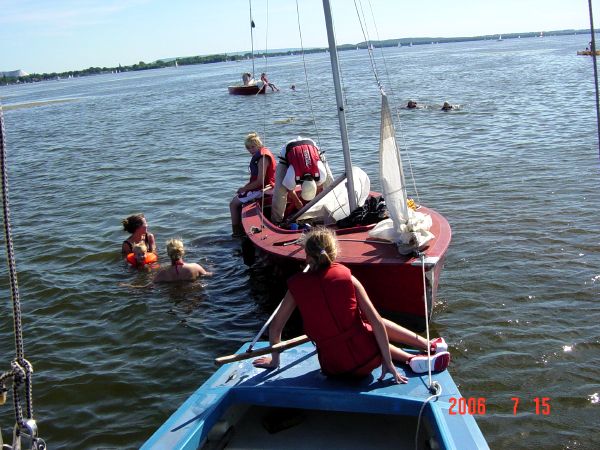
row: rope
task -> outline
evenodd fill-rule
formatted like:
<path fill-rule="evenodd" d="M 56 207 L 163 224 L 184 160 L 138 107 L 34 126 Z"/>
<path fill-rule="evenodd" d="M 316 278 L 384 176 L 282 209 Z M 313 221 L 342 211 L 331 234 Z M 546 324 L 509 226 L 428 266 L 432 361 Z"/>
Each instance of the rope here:
<path fill-rule="evenodd" d="M 421 407 L 419 413 L 418 417 L 416 430 L 415 435 L 415 449 L 419 449 L 418 443 L 418 439 L 422 417 L 425 408 L 430 401 L 440 396 L 442 392 L 441 384 L 440 386 L 439 383 L 435 382 L 437 388 L 439 388 L 434 394 L 427 398 Z"/>
<path fill-rule="evenodd" d="M 5 238 L 11 295 L 13 306 L 14 332 L 16 356 L 11 365 L 12 371 L 3 374 L 0 378 L 0 386 L 11 376 L 13 380 L 13 400 L 16 424 L 15 433 L 15 439 L 19 438 L 22 429 L 31 429 L 30 424 L 33 423 L 32 380 L 33 367 L 24 357 L 24 350 L 21 315 L 21 309 L 16 267 L 10 222 L 10 214 L 8 192 L 8 177 L 6 159 L 6 150 L 5 129 L 2 105 L 0 102 L 0 166 L 2 182 L 2 200 Z M 20 390 L 25 385 L 27 420 L 23 419 Z M 32 442 L 38 442 L 37 436 L 32 436 Z"/>
<path fill-rule="evenodd" d="M 427 299 L 427 291 L 425 269 L 425 254 L 420 251 L 419 256 L 421 261 L 423 286 L 426 332 L 428 366 L 429 390 L 433 395 L 427 398 L 421 407 L 418 417 L 415 439 L 415 448 L 418 449 L 418 438 L 421 420 L 424 409 L 431 400 L 440 396 L 442 392 L 442 386 L 436 381 L 432 381 L 431 358 L 431 352 L 429 327 Z"/>
<path fill-rule="evenodd" d="M 600 107 L 598 78 L 597 63 L 596 52 L 595 35 L 595 31 L 593 21 L 592 4 L 592 0 L 588 0 L 589 10 L 590 23 L 591 41 L 591 49 L 592 55 L 594 76 L 595 86 L 595 92 L 597 123 L 597 131 L 599 142 L 599 157 L 600 155 Z"/>
<path fill-rule="evenodd" d="M 421 252 L 419 255 L 421 261 L 422 271 L 423 288 L 424 302 L 425 318 L 426 330 L 426 340 L 428 344 L 427 346 L 428 366 L 429 388 L 430 389 L 432 388 L 431 363 L 431 355 L 430 353 L 431 349 L 429 344 L 430 340 L 429 325 L 429 319 L 427 300 L 427 291 L 425 269 L 425 254 Z"/>

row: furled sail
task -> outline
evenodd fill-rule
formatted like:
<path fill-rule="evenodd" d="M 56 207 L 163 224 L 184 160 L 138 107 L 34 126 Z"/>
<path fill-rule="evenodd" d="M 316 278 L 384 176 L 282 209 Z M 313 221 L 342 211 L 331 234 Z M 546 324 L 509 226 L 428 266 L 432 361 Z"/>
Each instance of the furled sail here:
<path fill-rule="evenodd" d="M 396 142 L 395 131 L 387 97 L 382 91 L 382 105 L 379 154 L 380 158 L 380 180 L 387 208 L 391 218 L 380 222 L 368 234 L 373 237 L 388 240 L 396 243 L 401 253 L 409 253 L 413 250 L 423 248 L 434 236 L 429 230 L 432 224 L 431 217 L 422 213 L 413 210 L 407 206 L 407 197 L 402 165 L 399 150 Z"/>
<path fill-rule="evenodd" d="M 316 218 L 323 220 L 326 224 L 333 223 L 349 216 L 351 212 L 350 210 L 346 182 L 342 182 L 318 201 L 304 213 L 299 218 L 299 220 L 315 219 Z M 370 181 L 368 176 L 363 170 L 355 166 L 351 169 L 353 174 L 355 196 L 358 206 L 363 206 L 370 192 Z"/>

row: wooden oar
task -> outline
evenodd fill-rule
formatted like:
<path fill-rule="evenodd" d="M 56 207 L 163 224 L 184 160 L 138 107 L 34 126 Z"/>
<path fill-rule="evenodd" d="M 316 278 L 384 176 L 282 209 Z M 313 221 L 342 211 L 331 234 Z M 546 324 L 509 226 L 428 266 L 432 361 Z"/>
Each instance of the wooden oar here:
<path fill-rule="evenodd" d="M 239 354 L 234 354 L 217 358 L 215 360 L 215 365 L 219 366 L 236 361 L 244 360 L 274 352 L 274 351 L 281 352 L 285 350 L 302 344 L 309 341 L 309 339 L 305 334 L 279 343 L 272 346 L 254 350 Z"/>

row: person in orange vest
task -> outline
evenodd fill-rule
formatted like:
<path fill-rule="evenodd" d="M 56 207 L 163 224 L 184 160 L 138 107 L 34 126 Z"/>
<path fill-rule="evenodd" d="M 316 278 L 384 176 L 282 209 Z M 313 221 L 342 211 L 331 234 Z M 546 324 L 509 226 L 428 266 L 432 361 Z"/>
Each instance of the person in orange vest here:
<path fill-rule="evenodd" d="M 153 268 L 158 267 L 153 263 L 157 263 L 157 255 L 153 253 L 149 253 L 146 246 L 145 242 L 141 241 L 133 245 L 132 252 L 127 255 L 126 259 L 129 264 L 138 269 L 145 268 L 146 265 L 149 268 Z"/>
<path fill-rule="evenodd" d="M 450 362 L 448 347 L 443 338 L 436 338 L 428 343 L 424 338 L 389 320 L 382 318 L 374 307 L 361 283 L 353 276 L 348 268 L 335 262 L 337 254 L 337 241 L 333 232 L 325 227 L 308 232 L 303 245 L 306 255 L 306 261 L 310 268 L 308 272 L 296 274 L 288 280 L 288 290 L 269 328 L 270 345 L 280 343 L 283 328 L 297 306 L 301 314 L 306 335 L 315 343 L 321 368 L 325 375 L 358 378 L 369 375 L 376 367 L 381 366 L 380 380 L 390 373 L 396 383 L 407 383 L 407 378 L 399 373 L 393 361 L 404 363 L 415 373 L 428 372 L 429 363 L 433 372 L 444 371 Z M 275 368 L 279 366 L 280 355 L 276 352 L 269 356 L 263 356 L 253 361 L 254 366 L 264 368 Z M 393 345 L 390 341 L 412 346 L 422 351 L 430 349 L 431 357 L 409 353 Z"/>
<path fill-rule="evenodd" d="M 275 184 L 275 170 L 276 162 L 274 157 L 270 150 L 264 146 L 258 134 L 256 133 L 249 133 L 245 140 L 245 148 L 252 156 L 249 166 L 250 178 L 246 184 L 238 189 L 236 194 L 230 202 L 230 211 L 233 237 L 240 237 L 244 236 L 244 231 L 241 224 L 241 211 L 243 204 L 247 203 L 261 197 L 264 191 L 271 187 Z"/>

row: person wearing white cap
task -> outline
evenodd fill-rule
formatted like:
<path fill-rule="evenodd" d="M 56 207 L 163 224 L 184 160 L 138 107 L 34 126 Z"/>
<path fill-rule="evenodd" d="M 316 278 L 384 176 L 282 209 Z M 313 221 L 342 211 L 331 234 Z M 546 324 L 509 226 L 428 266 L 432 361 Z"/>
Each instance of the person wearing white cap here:
<path fill-rule="evenodd" d="M 321 159 L 319 149 L 313 140 L 299 136 L 284 145 L 281 150 L 280 159 L 276 169 L 275 184 L 272 202 L 271 221 L 275 224 L 281 224 L 285 212 L 288 196 L 294 205 L 299 209 L 304 205 L 294 190 L 298 184 L 302 186 L 300 195 L 304 201 L 310 201 L 315 197 L 318 187 L 324 183 L 327 177 L 327 171 L 325 165 Z"/>

